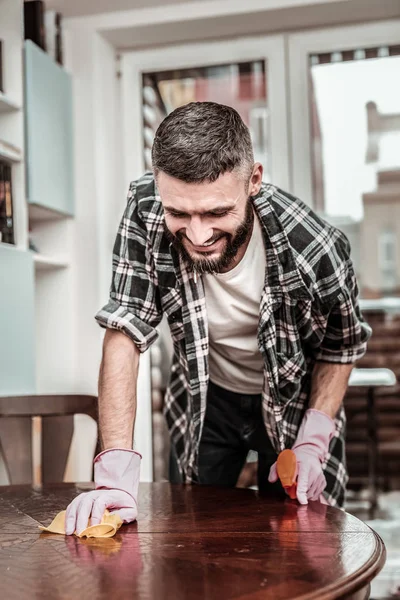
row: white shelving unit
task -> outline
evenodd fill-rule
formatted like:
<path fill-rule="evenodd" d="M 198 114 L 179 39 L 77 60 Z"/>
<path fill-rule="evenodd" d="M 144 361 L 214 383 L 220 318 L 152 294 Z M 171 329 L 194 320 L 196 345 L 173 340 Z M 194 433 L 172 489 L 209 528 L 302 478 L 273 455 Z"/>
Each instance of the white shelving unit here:
<path fill-rule="evenodd" d="M 0 38 L 3 44 L 3 76 L 4 90 L 0 94 L 0 159 L 12 164 L 13 211 L 14 221 L 14 234 L 17 247 L 22 250 L 27 249 L 28 243 L 27 209 L 25 199 L 24 135 L 23 94 L 23 65 L 22 58 L 23 36 L 23 21 L 22 2 L 13 0 L 0 0 Z"/>
<path fill-rule="evenodd" d="M 75 287 L 72 260 L 74 252 L 74 223 L 73 218 L 39 204 L 42 200 L 39 194 L 35 206 L 28 204 L 27 173 L 31 167 L 37 172 L 35 162 L 39 152 L 48 153 L 49 142 L 39 140 L 33 154 L 31 144 L 29 156 L 25 144 L 25 118 L 27 99 L 24 94 L 24 67 L 23 0 L 0 0 L 0 37 L 2 49 L 4 92 L 0 92 L 0 159 L 11 165 L 15 250 L 7 244 L 0 243 L 0 266 L 4 275 L 14 280 L 10 286 L 3 282 L 0 304 L 8 314 L 4 318 L 14 320 L 13 325 L 6 330 L 9 340 L 3 340 L 0 350 L 7 359 L 7 345 L 13 348 L 14 353 L 10 359 L 12 367 L 8 382 L 15 385 L 16 392 L 4 388 L 5 377 L 0 368 L 0 393 L 72 393 L 76 391 L 74 356 L 75 331 L 74 326 L 74 293 Z M 25 305 L 30 309 L 29 318 L 21 319 L 13 310 L 13 297 L 6 296 L 11 286 L 25 311 Z M 38 78 L 41 74 L 40 66 L 38 71 L 31 72 L 31 82 L 39 82 L 34 94 L 40 93 L 41 83 Z M 0 485 L 8 482 L 0 452 Z M 34 443 L 38 442 L 39 429 L 34 423 Z M 19 264 L 28 265 L 32 268 L 19 271 Z M 16 268 L 7 267 L 16 256 Z M 35 253 L 30 250 L 31 241 L 39 251 Z M 28 286 L 27 282 L 27 272 L 32 273 Z M 52 172 L 47 175 L 54 178 L 58 176 Z M 52 128 L 56 126 L 53 115 Z M 29 327 L 28 334 L 23 327 Z M 46 56 L 47 65 L 50 59 Z"/>
<path fill-rule="evenodd" d="M 17 249 L 30 255 L 34 266 L 34 291 L 35 321 L 32 325 L 35 330 L 36 391 L 40 393 L 73 392 L 74 381 L 73 370 L 73 296 L 72 291 L 74 287 L 71 263 L 73 252 L 73 219 L 61 213 L 39 205 L 30 205 L 27 201 L 27 173 L 31 165 L 26 163 L 30 160 L 25 145 L 25 118 L 24 71 L 23 0 L 0 0 L 0 38 L 3 43 L 3 69 L 4 91 L 0 93 L 0 159 L 12 165 L 12 180 L 15 245 Z M 38 248 L 38 253 L 30 252 L 30 241 Z M 33 74 L 35 82 L 40 73 L 40 69 Z M 48 152 L 44 144 L 43 153 Z M 63 67 L 57 67 L 58 72 Z"/>
<path fill-rule="evenodd" d="M 12 164 L 12 179 L 14 234 L 16 250 L 12 252 L 9 245 L 0 242 L 0 258 L 3 276 L 8 271 L 7 266 L 10 260 L 15 262 L 15 268 L 25 263 L 24 276 L 28 274 L 26 255 L 28 240 L 27 208 L 25 198 L 24 131 L 23 98 L 23 65 L 22 58 L 23 36 L 23 23 L 22 2 L 13 0 L 0 0 L 0 38 L 2 42 L 2 59 L 4 91 L 0 92 L 0 160 Z M 14 385 L 27 392 L 34 385 L 35 369 L 33 362 L 33 323 L 29 332 L 24 331 L 18 321 L 11 331 L 2 329 L 4 338 L 0 350 L 2 357 L 2 367 L 7 369 L 7 373 L 0 373 L 0 383 L 5 393 L 14 389 Z M 10 290 L 15 288 L 14 282 L 2 282 L 2 294 L 1 303 L 5 319 L 11 320 L 16 317 L 12 314 L 14 299 Z M 32 317 L 33 295 L 32 278 L 29 283 L 23 281 L 20 292 L 30 294 L 24 309 L 26 318 Z M 8 480 L 2 458 L 0 453 L 0 484 L 6 484 Z M 15 382 L 15 373 L 21 370 L 15 360 L 20 353 L 24 373 L 21 373 L 21 382 Z M 11 362 L 5 366 L 4 361 L 5 356 Z M 13 335 L 15 340 L 9 340 L 8 335 Z M 20 349 L 20 343 L 25 346 Z"/>

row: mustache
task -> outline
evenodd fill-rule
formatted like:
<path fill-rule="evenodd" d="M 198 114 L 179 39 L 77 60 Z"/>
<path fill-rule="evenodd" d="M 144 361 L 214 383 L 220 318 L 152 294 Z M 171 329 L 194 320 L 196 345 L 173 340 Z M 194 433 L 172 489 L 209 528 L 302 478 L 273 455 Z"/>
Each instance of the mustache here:
<path fill-rule="evenodd" d="M 219 234 L 215 234 L 203 243 L 204 246 L 213 244 L 214 243 L 220 239 L 229 237 L 229 235 L 225 233 L 217 233 Z M 183 231 L 179 231 L 175 234 L 175 238 L 180 242 L 181 242 L 185 239 L 193 245 L 193 243 Z"/>

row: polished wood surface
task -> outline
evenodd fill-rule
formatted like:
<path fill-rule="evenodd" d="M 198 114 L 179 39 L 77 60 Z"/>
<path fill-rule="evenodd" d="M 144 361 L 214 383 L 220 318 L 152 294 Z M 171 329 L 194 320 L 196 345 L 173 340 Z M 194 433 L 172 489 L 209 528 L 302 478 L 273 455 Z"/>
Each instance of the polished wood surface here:
<path fill-rule="evenodd" d="M 336 598 L 365 599 L 369 581 L 374 578 L 385 562 L 385 549 L 379 536 L 358 519 L 341 511 L 315 503 L 303 507 L 289 500 L 283 502 L 264 497 L 252 490 L 172 485 L 165 483 L 144 484 L 140 486 L 138 522 L 123 527 L 114 538 L 90 540 L 39 533 L 38 524 L 48 525 L 57 512 L 65 508 L 75 495 L 91 488 L 91 484 L 57 484 L 34 488 L 27 486 L 0 487 L 0 581 L 1 597 L 8 600 L 41 598 L 62 600 L 80 597 L 85 599 L 194 600 L 262 600 L 324 600 Z"/>
<path fill-rule="evenodd" d="M 58 482 L 63 480 L 74 429 L 74 414 L 86 414 L 97 421 L 97 397 L 90 395 L 47 395 L 32 395 L 0 397 L 0 445 L 9 479 L 12 484 L 33 483 L 32 428 L 32 417 L 42 417 L 41 430 L 41 481 L 46 483 L 53 482 Z"/>

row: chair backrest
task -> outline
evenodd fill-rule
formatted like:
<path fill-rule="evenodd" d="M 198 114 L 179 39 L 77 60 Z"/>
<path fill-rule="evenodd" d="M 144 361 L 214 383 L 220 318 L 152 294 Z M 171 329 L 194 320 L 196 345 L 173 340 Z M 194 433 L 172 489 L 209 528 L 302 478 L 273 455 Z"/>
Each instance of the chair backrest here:
<path fill-rule="evenodd" d="M 74 428 L 74 414 L 87 414 L 97 422 L 97 397 L 88 395 L 29 395 L 21 396 L 0 397 L 0 445 L 11 485 L 33 483 L 32 425 L 32 418 L 38 416 L 42 417 L 41 462 L 41 478 L 43 483 L 59 482 L 63 480 Z"/>

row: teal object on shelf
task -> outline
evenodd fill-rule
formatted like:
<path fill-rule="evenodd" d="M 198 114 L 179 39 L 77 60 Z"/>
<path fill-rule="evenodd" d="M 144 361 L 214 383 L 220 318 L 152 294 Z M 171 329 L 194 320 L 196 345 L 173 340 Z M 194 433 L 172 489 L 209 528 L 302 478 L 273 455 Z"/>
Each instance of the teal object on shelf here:
<path fill-rule="evenodd" d="M 25 43 L 25 86 L 26 178 L 28 202 L 71 217 L 74 213 L 73 155 L 72 84 L 71 76 L 48 55 L 28 39 Z"/>
<path fill-rule="evenodd" d="M 34 285 L 34 264 L 31 252 L 22 251 L 4 244 L 0 244 L 0 386 L 0 395 L 14 395 L 35 393 L 35 344 Z"/>

